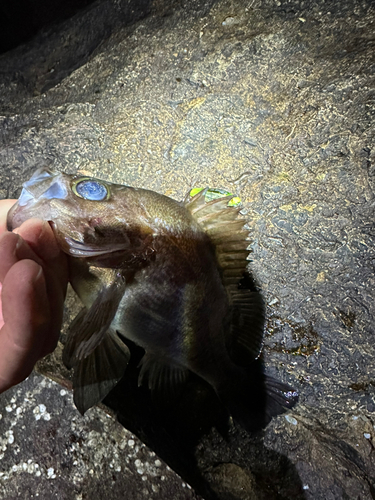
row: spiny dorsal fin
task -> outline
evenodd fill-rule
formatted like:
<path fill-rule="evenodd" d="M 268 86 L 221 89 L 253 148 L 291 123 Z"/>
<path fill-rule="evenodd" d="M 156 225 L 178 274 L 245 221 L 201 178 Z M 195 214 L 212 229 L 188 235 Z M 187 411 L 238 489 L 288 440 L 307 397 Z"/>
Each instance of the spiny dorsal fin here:
<path fill-rule="evenodd" d="M 227 290 L 231 311 L 231 318 L 228 336 L 228 348 L 233 359 L 236 363 L 244 366 L 248 365 L 260 355 L 262 345 L 265 309 L 263 300 L 260 293 L 239 287 L 239 283 L 246 273 L 249 241 L 248 232 L 245 227 L 247 221 L 241 211 L 241 205 L 230 206 L 229 202 L 236 196 L 226 195 L 207 201 L 207 194 L 211 191 L 206 188 L 194 196 L 185 198 L 185 206 L 210 238 L 214 245 L 218 266 L 221 272 L 222 281 Z"/>
<path fill-rule="evenodd" d="M 219 197 L 210 201 L 206 201 L 206 195 L 209 190 L 206 188 L 191 198 L 185 199 L 185 206 L 208 235 L 215 246 L 217 261 L 222 274 L 224 287 L 240 281 L 246 269 L 248 252 L 247 248 L 249 244 L 248 236 L 248 232 L 244 227 L 246 223 L 246 219 L 241 213 L 241 207 L 235 206 L 229 206 L 228 203 L 236 196 L 230 195 Z"/>

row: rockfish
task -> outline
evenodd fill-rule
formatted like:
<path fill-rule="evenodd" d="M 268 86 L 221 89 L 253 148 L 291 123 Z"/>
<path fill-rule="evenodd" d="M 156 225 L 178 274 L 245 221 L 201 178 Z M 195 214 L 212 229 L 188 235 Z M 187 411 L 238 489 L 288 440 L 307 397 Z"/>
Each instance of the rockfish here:
<path fill-rule="evenodd" d="M 130 356 L 126 341 L 130 340 L 144 349 L 138 382 L 148 379 L 150 389 L 182 382 L 191 370 L 211 385 L 232 416 L 247 429 L 254 429 L 254 415 L 262 413 L 261 422 L 266 424 L 272 416 L 294 406 L 298 398 L 296 390 L 258 371 L 262 345 L 265 306 L 259 291 L 246 287 L 249 242 L 241 207 L 232 202 L 233 195 L 208 198 L 215 190 L 202 190 L 180 202 L 149 190 L 130 187 L 80 175 L 70 175 L 41 168 L 25 183 L 19 199 L 9 212 L 7 222 L 10 231 L 33 216 L 49 222 L 61 249 L 68 255 L 71 285 L 85 306 L 70 326 L 63 356 L 65 364 L 74 370 L 73 383 L 75 403 L 81 414 L 102 400 L 124 375 Z"/>

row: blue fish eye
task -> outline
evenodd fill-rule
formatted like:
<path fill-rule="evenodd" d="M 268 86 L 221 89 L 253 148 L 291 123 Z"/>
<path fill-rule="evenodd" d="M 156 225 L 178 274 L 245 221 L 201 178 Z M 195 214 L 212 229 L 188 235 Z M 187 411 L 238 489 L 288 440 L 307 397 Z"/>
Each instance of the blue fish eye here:
<path fill-rule="evenodd" d="M 90 180 L 82 180 L 73 187 L 73 191 L 79 196 L 85 199 L 93 201 L 101 201 L 107 198 L 108 194 L 108 190 L 106 186 L 98 181 Z"/>

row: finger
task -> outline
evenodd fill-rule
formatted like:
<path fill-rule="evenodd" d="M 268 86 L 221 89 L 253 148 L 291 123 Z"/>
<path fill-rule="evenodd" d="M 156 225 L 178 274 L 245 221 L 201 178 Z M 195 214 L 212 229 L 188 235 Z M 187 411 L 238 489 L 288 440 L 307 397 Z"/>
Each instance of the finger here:
<path fill-rule="evenodd" d="M 66 256 L 59 250 L 52 230 L 48 223 L 38 219 L 30 219 L 24 223 L 12 233 L 7 233 L 0 237 L 0 255 L 2 255 L 2 260 L 0 263 L 0 281 L 3 281 L 9 269 L 20 259 L 32 259 L 43 266 L 48 297 L 52 315 L 50 328 L 52 334 L 46 338 L 42 350 L 42 357 L 54 350 L 56 344 L 55 339 L 59 334 L 61 326 L 63 313 L 63 305 L 66 293 L 68 278 L 68 272 Z M 16 231 L 19 235 L 14 234 Z M 23 240 L 27 239 L 27 243 Z"/>
<path fill-rule="evenodd" d="M 29 219 L 23 223 L 20 227 L 15 230 L 29 245 L 36 254 L 40 257 L 52 274 L 58 278 L 62 286 L 66 287 L 66 285 L 68 278 L 68 271 L 66 257 L 60 249 L 58 245 L 53 231 L 48 222 L 37 219 Z"/>
<path fill-rule="evenodd" d="M 57 244 L 55 236 L 52 229 L 48 223 L 39 219 L 29 219 L 22 224 L 16 231 L 24 238 L 32 249 L 42 260 L 45 274 L 47 290 L 52 315 L 51 324 L 51 335 L 46 338 L 42 353 L 43 356 L 53 351 L 56 345 L 55 339 L 59 334 L 61 327 L 63 312 L 63 306 L 65 298 L 68 280 L 68 269 L 66 257 Z"/>
<path fill-rule="evenodd" d="M 0 373 L 0 392 L 21 381 L 29 375 L 36 361 L 40 358 L 45 338 L 49 335 L 50 311 L 45 281 L 42 269 L 37 263 L 31 260 L 21 260 L 10 269 L 3 283 L 2 294 L 2 310 L 5 323 L 0 332 Z"/>
<path fill-rule="evenodd" d="M 60 332 L 62 323 L 64 308 L 64 303 L 67 285 L 67 281 L 62 284 L 56 275 L 47 270 L 45 273 L 46 279 L 46 285 L 50 308 L 51 315 L 50 330 L 50 334 L 45 337 L 41 353 L 42 357 L 52 352 L 55 348 Z"/>
<path fill-rule="evenodd" d="M 0 234 L 7 230 L 6 225 L 6 220 L 7 214 L 10 208 L 14 205 L 17 200 L 15 199 L 6 199 L 4 200 L 0 200 Z"/>
<path fill-rule="evenodd" d="M 0 262 L 0 280 L 2 283 L 9 269 L 17 262 L 22 259 L 31 259 L 41 265 L 42 261 L 38 257 L 23 239 L 19 235 L 5 231 L 0 237 L 0 253 L 1 257 Z"/>
<path fill-rule="evenodd" d="M 27 220 L 18 228 L 13 231 L 20 235 L 39 256 L 43 261 L 47 262 L 53 260 L 59 256 L 61 252 L 53 232 L 48 222 L 38 219 L 33 218 Z"/>
<path fill-rule="evenodd" d="M 2 311 L 1 302 L 2 286 L 1 282 L 0 284 L 0 330 L 3 325 L 4 324 Z"/>

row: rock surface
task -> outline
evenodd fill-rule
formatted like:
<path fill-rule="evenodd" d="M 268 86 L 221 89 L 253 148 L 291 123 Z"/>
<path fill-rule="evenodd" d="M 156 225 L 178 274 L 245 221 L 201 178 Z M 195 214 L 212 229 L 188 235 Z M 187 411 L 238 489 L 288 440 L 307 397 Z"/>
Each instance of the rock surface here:
<path fill-rule="evenodd" d="M 27 381 L 7 393 L 6 398 L 1 397 L 0 424 L 0 498 L 5 500 L 32 499 L 86 500 L 105 498 L 109 492 L 112 499 L 122 500 L 126 491 L 127 497 L 135 500 L 172 498 L 180 500 L 200 498 L 175 473 L 138 439 L 102 410 L 96 407 L 82 417 L 75 408 L 69 391 L 40 375 L 32 375 Z"/>
<path fill-rule="evenodd" d="M 145 389 L 136 389 L 136 363 L 106 401 L 117 413 L 119 420 L 162 457 L 205 498 L 229 500 L 262 499 L 375 499 L 375 417 L 374 276 L 375 262 L 374 75 L 375 63 L 374 36 L 375 10 L 370 0 L 292 1 L 193 1 L 185 5 L 177 1 L 133 2 L 102 0 L 62 25 L 58 31 L 44 33 L 28 44 L 0 57 L 0 134 L 1 196 L 17 196 L 21 184 L 38 166 L 49 165 L 72 173 L 78 170 L 118 182 L 153 189 L 180 200 L 191 186 L 225 187 L 239 194 L 248 210 L 252 242 L 251 267 L 269 305 L 264 354 L 268 371 L 300 389 L 300 404 L 288 415 L 275 418 L 262 434 L 249 435 L 235 425 L 226 426 L 226 417 L 219 403 L 205 386 L 193 380 L 182 396 L 161 404 L 153 402 Z M 65 378 L 54 357 L 40 369 L 56 378 Z M 9 406 L 13 393 L 2 395 L 0 404 Z M 94 480 L 86 483 L 95 499 Z M 18 459 L 20 464 L 35 459 L 30 455 Z M 12 467 L 3 457 L 2 472 Z M 109 442 L 115 439 L 103 431 Z"/>

